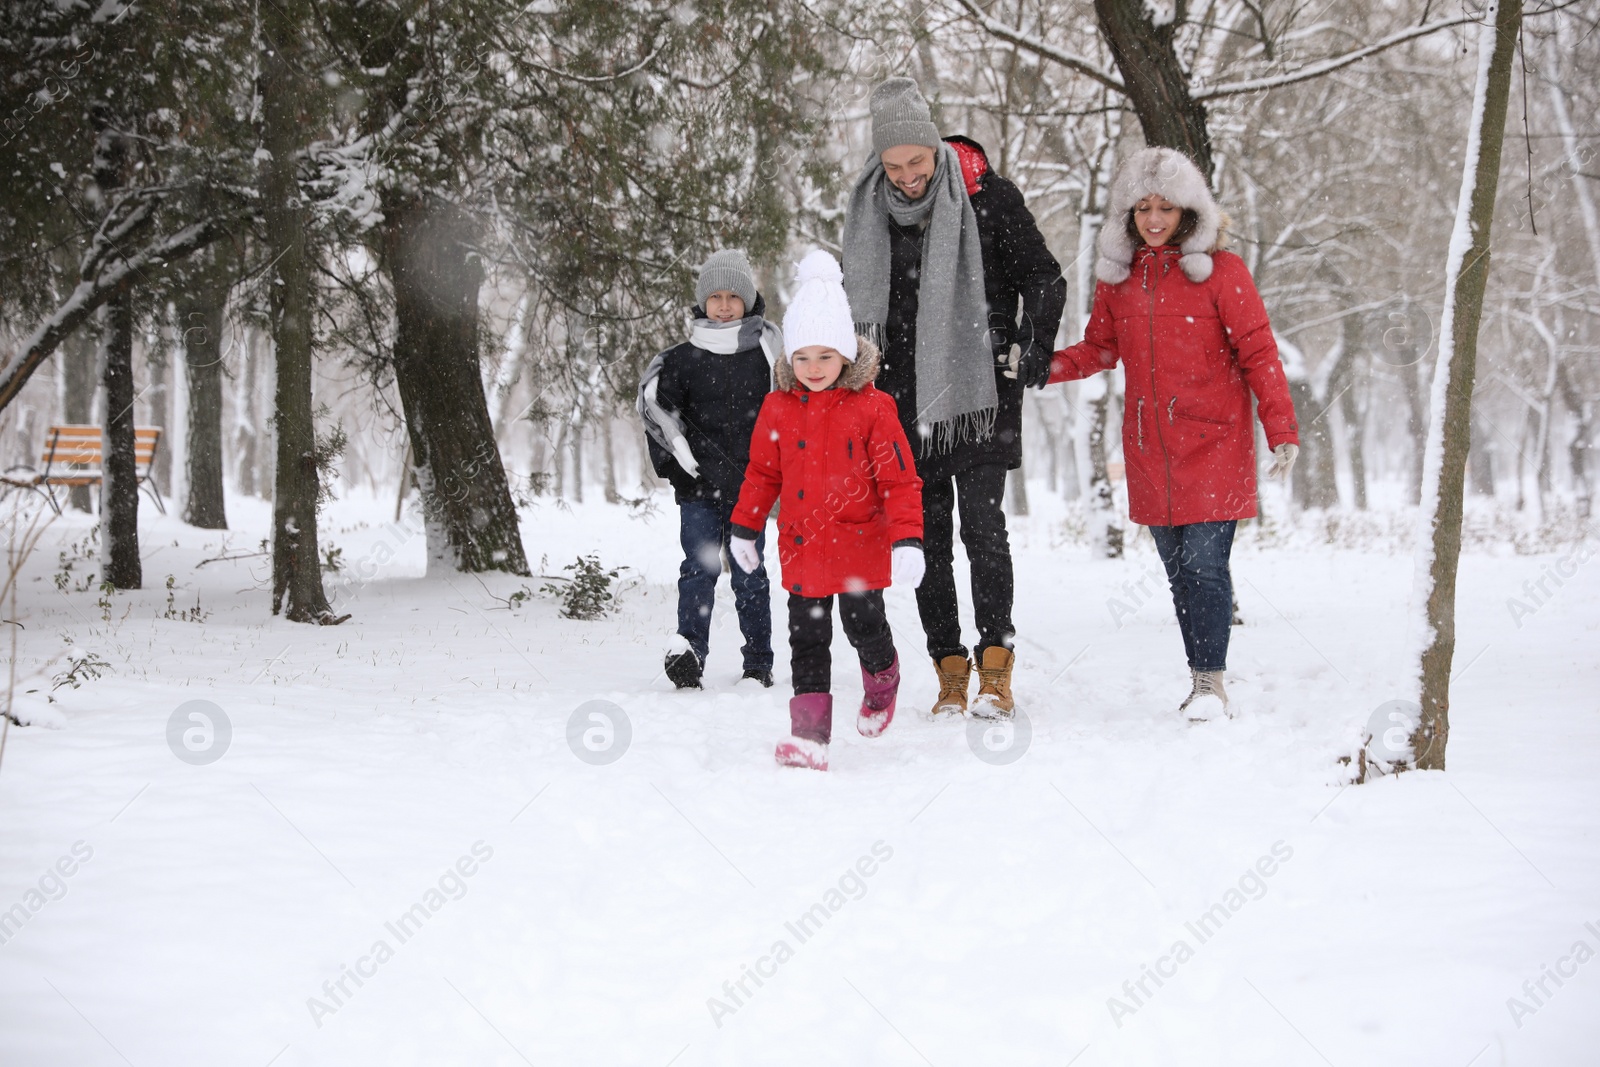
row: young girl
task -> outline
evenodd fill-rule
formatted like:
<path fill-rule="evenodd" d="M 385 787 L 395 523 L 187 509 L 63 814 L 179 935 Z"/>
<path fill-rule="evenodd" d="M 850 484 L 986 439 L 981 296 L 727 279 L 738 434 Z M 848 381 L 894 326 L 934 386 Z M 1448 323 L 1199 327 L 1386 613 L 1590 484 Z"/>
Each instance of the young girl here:
<path fill-rule="evenodd" d="M 792 736 L 777 745 L 778 764 L 826 770 L 832 720 L 831 655 L 833 597 L 838 594 L 843 631 L 860 658 L 864 691 L 856 727 L 865 737 L 878 737 L 892 721 L 899 681 L 899 661 L 886 615 L 882 590 L 893 581 L 916 587 L 923 575 L 921 482 L 893 400 L 872 385 L 879 363 L 878 349 L 856 336 L 839 265 L 827 252 L 816 250 L 802 259 L 783 325 L 785 361 L 777 365 L 777 389 L 765 398 L 751 439 L 749 464 L 732 520 L 731 554 L 740 568 L 751 573 L 762 564 L 757 540 L 775 501 L 779 501 L 778 542 L 783 586 L 787 590 L 794 693 L 790 706 Z"/>
<path fill-rule="evenodd" d="M 1230 552 L 1237 520 L 1257 515 L 1252 393 L 1275 461 L 1268 475 L 1287 477 L 1298 451 L 1297 421 L 1266 310 L 1242 259 L 1220 248 L 1227 221 L 1196 166 L 1185 155 L 1168 148 L 1146 148 L 1125 161 L 1115 180 L 1098 246 L 1097 291 L 1083 342 L 1055 353 L 1049 382 L 1081 379 L 1123 363 L 1127 383 L 1123 438 L 1131 521 L 1149 526 L 1169 580 L 1192 679 L 1191 691 L 1179 709 L 1195 722 L 1228 714 L 1224 676 L 1232 615 Z"/>

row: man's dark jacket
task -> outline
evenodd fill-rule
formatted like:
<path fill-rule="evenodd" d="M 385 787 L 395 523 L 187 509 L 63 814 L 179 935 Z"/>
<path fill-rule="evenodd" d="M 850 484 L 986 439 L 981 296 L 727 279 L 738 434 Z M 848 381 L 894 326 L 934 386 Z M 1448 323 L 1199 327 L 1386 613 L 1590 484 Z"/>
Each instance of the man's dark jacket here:
<path fill-rule="evenodd" d="M 1065 301 L 1065 280 L 1015 184 L 989 170 L 984 148 L 966 137 L 945 138 L 956 150 L 978 225 L 993 346 L 997 359 L 995 376 L 998 404 L 994 435 L 986 441 L 957 443 L 948 454 L 929 455 L 932 440 L 918 433 L 915 363 L 916 326 L 922 231 L 890 222 L 891 282 L 883 364 L 876 384 L 895 399 L 906 434 L 916 452 L 916 467 L 924 480 L 949 476 L 972 465 L 996 462 L 1012 469 L 1021 465 L 1021 415 L 1023 387 L 1019 379 L 1005 375 L 997 360 L 1007 355 L 1013 342 L 1026 348 L 1031 339 L 1052 352 Z"/>

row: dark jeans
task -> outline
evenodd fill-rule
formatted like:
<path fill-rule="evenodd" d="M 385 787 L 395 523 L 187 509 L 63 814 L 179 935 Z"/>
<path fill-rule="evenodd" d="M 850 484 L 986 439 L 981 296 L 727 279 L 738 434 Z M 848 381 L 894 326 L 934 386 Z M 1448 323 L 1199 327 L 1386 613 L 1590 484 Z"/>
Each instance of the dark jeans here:
<path fill-rule="evenodd" d="M 722 554 L 729 541 L 734 502 L 690 501 L 680 504 L 680 538 L 685 557 L 679 571 L 678 633 L 687 639 L 703 664 L 707 658 L 715 591 L 722 569 Z M 768 578 L 764 564 L 748 575 L 736 565 L 731 567 L 731 581 L 739 624 L 745 640 L 742 650 L 744 669 L 772 669 L 774 657 L 771 645 L 771 616 Z M 764 549 L 764 532 L 754 540 L 758 551 Z"/>
<path fill-rule="evenodd" d="M 812 598 L 790 593 L 788 598 L 789 626 L 792 661 L 792 674 L 795 694 L 830 692 L 831 682 L 831 656 L 833 597 Z M 892 665 L 896 656 L 891 629 L 887 620 L 882 589 L 839 594 L 841 621 L 845 635 L 858 654 L 863 668 L 874 675 Z"/>
<path fill-rule="evenodd" d="M 1232 623 L 1232 590 L 1229 560 L 1237 522 L 1232 520 L 1150 528 L 1170 584 L 1189 667 L 1198 671 L 1224 671 Z"/>
<path fill-rule="evenodd" d="M 915 595 L 930 654 L 936 661 L 950 655 L 965 656 L 953 566 L 953 507 L 959 502 L 961 537 L 970 565 L 973 604 L 979 639 L 975 654 L 980 657 L 989 646 L 1012 646 L 1013 572 L 1003 506 L 1007 472 L 1003 463 L 974 465 L 950 477 L 925 480 L 923 489 L 925 576 Z"/>

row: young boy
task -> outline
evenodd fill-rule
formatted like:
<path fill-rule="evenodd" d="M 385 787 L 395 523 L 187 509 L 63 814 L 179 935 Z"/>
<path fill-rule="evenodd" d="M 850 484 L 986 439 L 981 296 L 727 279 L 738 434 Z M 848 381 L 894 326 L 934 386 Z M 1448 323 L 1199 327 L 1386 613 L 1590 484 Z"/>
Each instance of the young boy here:
<path fill-rule="evenodd" d="M 772 504 L 779 499 L 778 540 L 783 585 L 787 590 L 794 693 L 790 706 L 792 736 L 778 744 L 774 757 L 780 765 L 826 770 L 832 720 L 831 655 L 833 597 L 838 594 L 843 631 L 860 658 L 864 691 L 856 727 L 865 737 L 878 737 L 893 720 L 900 668 L 884 606 L 883 590 L 891 581 L 916 587 L 923 575 L 921 482 L 893 400 L 872 385 L 880 361 L 877 348 L 856 336 L 839 265 L 830 254 L 817 249 L 798 264 L 796 290 L 784 318 L 784 362 L 777 365 L 777 388 L 763 402 L 750 445 L 749 463 L 734 514 L 730 552 L 739 568 L 751 574 L 761 569 L 761 535 Z"/>
<path fill-rule="evenodd" d="M 732 248 L 714 253 L 699 270 L 691 338 L 655 357 L 642 378 L 637 406 L 649 435 L 648 446 L 654 471 L 672 484 L 680 511 L 680 541 L 685 556 L 680 568 L 677 632 L 665 656 L 664 671 L 678 689 L 699 689 L 708 649 L 715 591 L 731 529 L 731 516 L 748 458 L 751 435 L 762 401 L 771 388 L 772 367 L 782 346 L 775 327 L 764 320 L 764 304 L 745 253 Z M 737 614 L 743 637 L 743 677 L 768 688 L 773 685 L 769 588 L 765 569 L 758 567 L 749 572 L 735 569 L 731 576 Z"/>

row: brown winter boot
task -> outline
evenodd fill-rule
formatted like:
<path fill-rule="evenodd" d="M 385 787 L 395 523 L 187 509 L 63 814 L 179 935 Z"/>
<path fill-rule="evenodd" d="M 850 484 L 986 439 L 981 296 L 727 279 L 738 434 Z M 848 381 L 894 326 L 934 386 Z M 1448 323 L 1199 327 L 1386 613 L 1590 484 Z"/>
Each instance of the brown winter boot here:
<path fill-rule="evenodd" d="M 996 645 L 985 649 L 978 665 L 980 688 L 973 702 L 971 713 L 973 717 L 987 719 L 1010 719 L 1014 713 L 1014 702 L 1011 690 L 1011 677 L 1015 656 L 1012 650 Z"/>
<path fill-rule="evenodd" d="M 963 716 L 967 709 L 967 696 L 972 665 L 965 655 L 952 655 L 934 661 L 940 685 L 939 695 L 929 715 L 930 720 Z"/>

